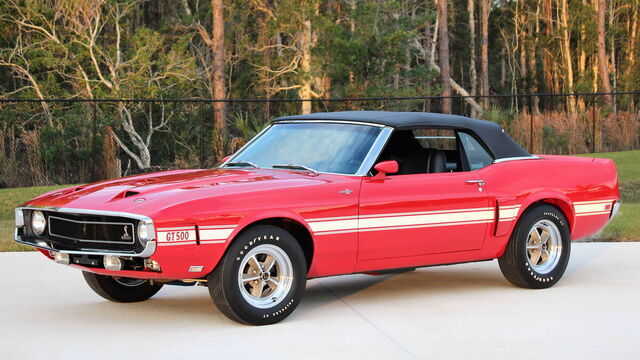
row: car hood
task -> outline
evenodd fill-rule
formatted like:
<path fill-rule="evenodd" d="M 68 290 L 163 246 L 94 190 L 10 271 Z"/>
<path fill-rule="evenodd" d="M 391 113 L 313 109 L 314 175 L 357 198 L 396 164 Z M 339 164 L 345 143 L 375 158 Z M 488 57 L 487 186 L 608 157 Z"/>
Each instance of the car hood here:
<path fill-rule="evenodd" d="M 181 170 L 153 173 L 61 189 L 44 194 L 24 204 L 33 207 L 44 207 L 85 209 L 127 212 L 150 216 L 167 207 L 195 200 L 243 195 L 247 195 L 257 191 L 267 191 L 285 188 L 292 189 L 317 185 L 333 181 L 337 175 L 322 174 L 315 176 L 306 172 L 268 169 L 200 169 L 196 170 Z"/>

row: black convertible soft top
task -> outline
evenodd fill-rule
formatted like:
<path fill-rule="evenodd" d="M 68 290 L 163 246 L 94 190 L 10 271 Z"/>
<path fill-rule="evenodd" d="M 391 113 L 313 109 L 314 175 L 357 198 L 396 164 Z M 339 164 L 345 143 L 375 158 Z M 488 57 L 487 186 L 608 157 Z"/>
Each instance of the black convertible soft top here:
<path fill-rule="evenodd" d="M 283 122 L 295 120 L 329 120 L 351 122 L 363 122 L 387 126 L 400 130 L 404 130 L 423 127 L 438 128 L 460 129 L 472 132 L 485 143 L 496 159 L 515 157 L 526 157 L 532 155 L 519 145 L 497 124 L 493 122 L 453 115 L 435 113 L 415 112 L 362 111 L 345 111 L 343 112 L 329 112 L 287 116 L 274 119 L 273 123 Z"/>

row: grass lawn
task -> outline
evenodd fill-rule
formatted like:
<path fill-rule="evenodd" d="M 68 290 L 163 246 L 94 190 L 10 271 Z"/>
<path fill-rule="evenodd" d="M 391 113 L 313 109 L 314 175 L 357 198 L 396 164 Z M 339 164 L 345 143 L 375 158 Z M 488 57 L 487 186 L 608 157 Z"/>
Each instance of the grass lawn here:
<path fill-rule="evenodd" d="M 21 245 L 13 241 L 15 222 L 14 208 L 36 196 L 49 191 L 59 188 L 67 187 L 70 185 L 59 185 L 57 186 L 48 186 L 36 187 L 18 188 L 0 189 L 0 252 L 5 251 L 15 251 L 30 250 L 33 248 Z"/>
<path fill-rule="evenodd" d="M 590 240 L 627 241 L 640 241 L 640 200 L 640 150 L 622 152 L 587 154 L 581 156 L 608 158 L 615 160 L 621 187 L 622 207 L 616 218 L 598 235 Z M 20 245 L 13 241 L 14 223 L 14 208 L 19 205 L 38 195 L 58 188 L 67 187 L 68 185 L 4 189 L 0 189 L 0 251 L 17 251 L 30 250 L 30 247 Z"/>
<path fill-rule="evenodd" d="M 640 221 L 638 221 L 638 216 L 640 216 L 640 203 L 625 203 L 623 202 L 620 210 L 616 217 L 609 223 L 601 233 L 594 237 L 591 241 L 595 240 L 616 241 L 640 241 Z"/>

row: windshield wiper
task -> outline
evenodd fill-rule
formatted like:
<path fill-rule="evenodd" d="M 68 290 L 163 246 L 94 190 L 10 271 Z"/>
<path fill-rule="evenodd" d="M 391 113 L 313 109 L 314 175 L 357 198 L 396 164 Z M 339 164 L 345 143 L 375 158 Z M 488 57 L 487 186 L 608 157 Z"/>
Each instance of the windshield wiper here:
<path fill-rule="evenodd" d="M 300 170 L 307 171 L 311 173 L 316 176 L 319 175 L 319 172 L 309 167 L 303 165 L 295 164 L 275 164 L 270 167 L 275 168 L 280 168 L 285 169 Z"/>
<path fill-rule="evenodd" d="M 230 166 L 236 166 L 247 167 L 247 166 L 255 168 L 259 168 L 260 167 L 256 164 L 251 162 L 245 161 L 239 161 L 235 162 L 230 162 L 225 164 L 225 167 Z"/>

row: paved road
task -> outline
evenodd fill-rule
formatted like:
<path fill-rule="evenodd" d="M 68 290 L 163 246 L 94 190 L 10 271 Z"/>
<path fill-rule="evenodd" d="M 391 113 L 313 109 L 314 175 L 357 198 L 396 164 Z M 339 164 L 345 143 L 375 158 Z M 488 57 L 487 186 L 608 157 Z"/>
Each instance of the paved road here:
<path fill-rule="evenodd" d="M 356 275 L 313 280 L 308 283 L 306 297 L 294 314 L 282 323 L 265 327 L 244 326 L 229 321 L 211 304 L 206 288 L 167 286 L 151 300 L 136 304 L 109 303 L 91 292 L 77 270 L 52 263 L 37 253 L 1 253 L 0 261 L 0 359 L 59 358 L 76 359 L 204 359 L 227 358 L 260 359 L 314 358 L 387 359 L 417 358 L 422 359 L 461 358 L 486 359 L 640 359 L 640 243 L 574 243 L 571 262 L 563 280 L 549 290 L 526 290 L 513 287 L 502 278 L 496 261 L 422 269 L 410 273 L 382 276 Z"/>

